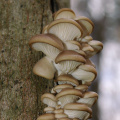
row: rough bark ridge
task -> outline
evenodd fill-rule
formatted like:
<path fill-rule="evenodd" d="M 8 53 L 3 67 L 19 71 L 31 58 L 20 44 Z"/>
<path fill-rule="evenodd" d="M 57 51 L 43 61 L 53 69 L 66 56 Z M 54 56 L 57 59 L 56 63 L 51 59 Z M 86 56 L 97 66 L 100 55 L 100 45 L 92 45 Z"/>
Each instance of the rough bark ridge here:
<path fill-rule="evenodd" d="M 57 3 L 56 1 L 44 0 L 1 0 L 0 3 L 0 58 L 0 77 L 1 75 L 0 82 L 0 120 L 33 120 L 37 118 L 42 112 L 44 105 L 40 102 L 40 97 L 44 92 L 48 92 L 51 88 L 53 86 L 53 82 L 39 77 L 33 74 L 32 69 L 35 63 L 42 57 L 42 53 L 40 53 L 33 51 L 29 48 L 28 42 L 31 37 L 32 36 L 36 34 L 40 34 L 43 27 L 47 24 L 52 21 L 52 13 L 51 9 L 52 7 L 55 12 L 55 8 L 56 7 L 52 6 L 51 2 Z"/>

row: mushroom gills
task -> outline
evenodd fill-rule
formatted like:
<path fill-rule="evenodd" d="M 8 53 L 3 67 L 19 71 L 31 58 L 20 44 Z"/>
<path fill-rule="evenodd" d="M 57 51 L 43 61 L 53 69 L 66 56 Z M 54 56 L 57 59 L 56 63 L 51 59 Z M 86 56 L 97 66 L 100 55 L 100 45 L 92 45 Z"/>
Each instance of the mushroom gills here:
<path fill-rule="evenodd" d="M 84 81 L 85 82 L 93 81 L 95 77 L 95 74 L 91 72 L 85 71 L 81 69 L 78 69 L 72 73 L 72 76 L 77 79 L 80 80 Z"/>
<path fill-rule="evenodd" d="M 74 40 L 75 38 L 79 38 L 81 35 L 80 29 L 75 26 L 75 25 L 68 23 L 61 23 L 57 24 L 53 26 L 49 29 L 49 33 L 56 35 L 58 38 L 65 42 L 66 41 L 70 40 Z"/>
<path fill-rule="evenodd" d="M 32 45 L 34 49 L 35 48 L 37 51 L 41 51 L 47 56 L 53 60 L 57 57 L 56 56 L 60 53 L 60 50 L 48 44 L 44 43 L 35 43 Z"/>
<path fill-rule="evenodd" d="M 65 110 L 64 113 L 68 115 L 68 117 L 73 119 L 74 118 L 79 118 L 81 120 L 85 119 L 87 115 L 89 118 L 90 113 L 86 112 L 86 111 L 72 110 Z"/>
<path fill-rule="evenodd" d="M 79 103 L 83 103 L 87 105 L 88 107 L 92 107 L 92 106 L 95 102 L 97 98 L 96 97 L 94 98 L 81 98 L 76 102 Z"/>
<path fill-rule="evenodd" d="M 67 95 L 63 96 L 57 99 L 60 101 L 62 107 L 64 107 L 66 104 L 76 102 L 78 100 L 79 96 L 73 95 Z"/>
<path fill-rule="evenodd" d="M 71 61 L 67 60 L 69 61 L 63 61 L 57 64 L 54 64 L 57 70 L 58 69 L 59 72 L 60 70 L 62 74 L 66 74 L 72 71 L 81 64 L 83 63 L 75 61 Z"/>

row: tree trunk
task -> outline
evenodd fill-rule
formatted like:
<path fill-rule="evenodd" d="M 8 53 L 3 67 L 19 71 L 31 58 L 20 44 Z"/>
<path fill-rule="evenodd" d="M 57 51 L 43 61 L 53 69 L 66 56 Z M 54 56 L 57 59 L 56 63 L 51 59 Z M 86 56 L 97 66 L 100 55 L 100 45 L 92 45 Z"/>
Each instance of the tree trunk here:
<path fill-rule="evenodd" d="M 0 120 L 36 120 L 36 119 L 39 115 L 43 113 L 43 110 L 44 106 L 41 102 L 40 98 L 43 93 L 50 91 L 53 85 L 53 81 L 47 80 L 39 77 L 33 74 L 32 69 L 34 65 L 43 55 L 41 52 L 37 52 L 30 49 L 28 43 L 31 37 L 37 34 L 40 34 L 44 26 L 52 21 L 52 12 L 54 12 L 60 8 L 65 7 L 64 4 L 59 4 L 61 3 L 55 0 L 21 0 L 0 0 L 0 72 L 1 76 L 0 83 Z"/>

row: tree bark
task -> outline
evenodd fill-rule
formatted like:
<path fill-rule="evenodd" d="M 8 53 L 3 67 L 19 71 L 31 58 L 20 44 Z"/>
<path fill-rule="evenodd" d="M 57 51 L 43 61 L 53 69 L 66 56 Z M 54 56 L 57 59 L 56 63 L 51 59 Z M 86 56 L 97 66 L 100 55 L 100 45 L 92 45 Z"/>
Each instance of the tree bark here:
<path fill-rule="evenodd" d="M 0 77 L 1 75 L 0 84 L 0 120 L 36 120 L 36 119 L 39 115 L 43 113 L 43 110 L 44 106 L 41 102 L 40 98 L 43 93 L 50 91 L 53 85 L 53 81 L 47 80 L 39 77 L 33 74 L 32 69 L 35 64 L 43 55 L 41 52 L 37 52 L 30 49 L 28 43 L 31 37 L 37 34 L 41 34 L 42 29 L 45 25 L 50 23 L 53 19 L 52 16 L 52 12 L 54 12 L 60 8 L 58 7 L 65 7 L 64 4 L 60 5 L 59 5 L 58 1 L 54 0 L 0 0 Z"/>

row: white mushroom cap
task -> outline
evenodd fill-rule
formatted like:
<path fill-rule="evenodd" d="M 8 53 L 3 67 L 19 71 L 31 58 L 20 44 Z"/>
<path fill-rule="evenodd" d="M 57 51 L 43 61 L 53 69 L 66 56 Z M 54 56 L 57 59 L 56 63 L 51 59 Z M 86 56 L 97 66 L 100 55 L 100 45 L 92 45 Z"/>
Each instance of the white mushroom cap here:
<path fill-rule="evenodd" d="M 47 57 L 44 57 L 38 61 L 34 66 L 33 69 L 33 73 L 39 76 L 43 77 L 47 79 L 53 79 L 54 75 L 56 71 L 56 70 L 51 60 Z"/>
<path fill-rule="evenodd" d="M 53 114 L 47 113 L 45 114 L 44 114 L 38 117 L 37 120 L 55 120 L 55 115 Z"/>
<path fill-rule="evenodd" d="M 56 102 L 56 98 L 53 94 L 47 93 L 43 94 L 41 97 L 41 101 L 45 104 L 51 107 L 56 107 L 57 103 Z"/>
<path fill-rule="evenodd" d="M 88 119 L 92 113 L 91 107 L 90 109 L 87 105 L 79 103 L 68 103 L 70 104 L 66 104 L 64 107 L 64 113 L 68 115 L 68 117 L 74 119 L 74 118 L 78 118 L 82 120 L 84 119 Z"/>
<path fill-rule="evenodd" d="M 29 40 L 29 45 L 34 49 L 37 51 L 41 51 L 47 56 L 53 60 L 54 60 L 59 53 L 64 50 L 64 47 L 61 40 L 55 36 L 51 34 L 39 34 L 41 35 L 37 35 L 31 38 L 30 42 Z"/>
<path fill-rule="evenodd" d="M 54 113 L 55 108 L 51 107 L 46 107 L 45 109 L 44 107 L 44 112 L 49 113 Z"/>
<path fill-rule="evenodd" d="M 79 103 L 83 103 L 90 107 L 92 107 L 95 102 L 96 102 L 98 98 L 98 94 L 94 92 L 90 91 L 86 92 L 85 92 L 83 96 L 84 97 L 80 99 L 76 102 Z"/>
<path fill-rule="evenodd" d="M 67 50 L 62 52 L 56 57 L 55 62 L 57 64 L 54 64 L 56 68 L 58 71 L 58 75 L 59 75 L 61 71 L 62 74 L 66 74 L 73 70 L 81 64 L 82 64 L 86 62 L 85 58 L 78 53 L 74 51 L 70 50 Z"/>
<path fill-rule="evenodd" d="M 78 22 L 82 28 L 84 32 L 83 31 L 83 35 L 84 37 L 91 34 L 93 30 L 94 26 L 93 22 L 88 18 L 83 16 L 78 17 L 73 19 Z"/>
<path fill-rule="evenodd" d="M 72 76 L 68 74 L 66 75 L 61 75 L 57 77 L 57 80 L 58 84 L 70 84 L 74 86 L 78 86 L 79 84 L 78 80 L 76 79 Z"/>
<path fill-rule="evenodd" d="M 83 35 L 82 34 L 83 31 L 81 27 L 78 23 L 71 19 L 60 19 L 53 21 L 48 27 L 48 33 L 54 34 L 56 36 L 64 42 L 67 41 L 77 39 L 75 38 L 79 38 Z"/>
<path fill-rule="evenodd" d="M 62 18 L 68 18 L 69 19 L 70 18 L 71 19 L 75 17 L 75 15 L 74 11 L 68 8 L 63 8 L 59 10 L 54 14 L 54 20 Z"/>
<path fill-rule="evenodd" d="M 77 99 L 82 97 L 82 92 L 79 91 L 79 90 L 71 88 L 65 88 L 67 89 L 63 89 L 61 92 L 56 95 L 56 99 L 60 101 L 60 102 L 61 107 L 65 107 L 63 106 L 69 103 L 76 102 Z"/>
<path fill-rule="evenodd" d="M 87 82 L 92 82 L 95 78 L 97 75 L 97 74 L 96 70 L 93 66 L 84 64 L 85 65 L 80 65 L 71 75 L 75 78 L 79 80 L 82 80 L 82 84 L 85 84 Z"/>
<path fill-rule="evenodd" d="M 58 92 L 56 93 L 62 92 L 60 91 L 66 88 L 73 88 L 73 86 L 69 84 L 60 84 L 62 85 L 58 85 L 53 88 L 53 90 L 56 92 L 54 93 Z"/>

